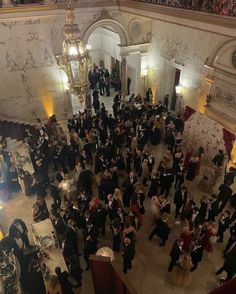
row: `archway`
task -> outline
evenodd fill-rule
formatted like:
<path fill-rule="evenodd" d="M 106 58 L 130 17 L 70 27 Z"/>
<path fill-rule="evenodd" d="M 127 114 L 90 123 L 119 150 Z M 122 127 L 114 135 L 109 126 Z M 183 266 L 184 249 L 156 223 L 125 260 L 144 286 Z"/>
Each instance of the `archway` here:
<path fill-rule="evenodd" d="M 114 20 L 110 19 L 103 19 L 94 23 L 88 28 L 84 34 L 83 39 L 86 45 L 87 43 L 89 38 L 93 31 L 100 27 L 105 27 L 103 28 L 109 27 L 113 29 L 117 34 L 118 32 L 121 41 L 121 45 L 123 46 L 127 46 L 128 44 L 128 38 L 125 31 L 124 27 L 118 22 Z"/>
<path fill-rule="evenodd" d="M 205 65 L 207 69 L 206 79 L 208 83 L 207 91 L 206 92 L 206 96 L 208 95 L 206 112 L 211 115 L 215 114 L 216 119 L 226 127 L 236 133 L 236 122 L 235 118 L 236 108 L 236 82 L 236 38 L 223 43 L 218 46 L 207 60 Z"/>
<path fill-rule="evenodd" d="M 113 61 L 118 63 L 120 68 L 121 88 L 123 99 L 127 94 L 128 69 L 128 68 L 126 59 L 127 55 L 122 53 L 122 49 L 127 47 L 129 44 L 129 40 L 125 30 L 123 26 L 118 22 L 114 20 L 109 18 L 105 18 L 105 19 L 100 20 L 91 25 L 86 31 L 83 36 L 83 39 L 84 43 L 88 44 L 91 36 L 92 35 L 100 29 L 109 31 L 110 32 L 119 36 L 119 42 L 117 42 L 117 37 L 116 40 L 113 44 L 115 44 L 117 50 L 115 50 L 114 55 L 110 54 L 114 59 Z M 103 60 L 106 65 L 111 63 L 112 62 L 107 59 L 106 61 L 104 57 L 104 60 Z M 137 75 L 130 67 L 129 72 L 130 72 L 135 76 Z M 110 58 L 109 56 L 106 58 Z M 117 55 L 118 52 L 118 57 Z"/>

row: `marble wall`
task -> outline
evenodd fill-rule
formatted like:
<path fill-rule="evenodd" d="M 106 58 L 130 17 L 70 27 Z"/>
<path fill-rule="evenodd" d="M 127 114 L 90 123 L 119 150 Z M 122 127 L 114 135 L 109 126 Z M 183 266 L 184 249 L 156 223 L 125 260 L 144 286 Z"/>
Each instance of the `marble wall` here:
<path fill-rule="evenodd" d="M 0 49 L 1 57 L 0 61 L 1 79 L 0 96 L 1 104 L 0 115 L 30 121 L 38 117 L 44 119 L 56 111 L 60 117 L 66 117 L 66 105 L 62 80 L 63 74 L 58 67 L 55 58 L 55 53 L 60 52 L 59 43 L 62 38 L 62 24 L 56 18 L 46 19 L 37 18 L 32 20 L 0 21 Z"/>
<path fill-rule="evenodd" d="M 65 87 L 65 75 L 58 67 L 54 56 L 61 52 L 63 36 L 62 32 L 65 19 L 65 10 L 31 12 L 31 15 L 26 13 L 21 15 L 2 15 L 0 22 L 0 52 L 1 56 L 0 63 L 1 76 L 0 99 L 1 104 L 0 111 L 0 117 L 5 116 L 30 121 L 38 117 L 43 119 L 55 112 L 59 118 L 66 118 L 68 110 L 68 98 Z M 205 74 L 204 62 L 211 55 L 215 47 L 227 40 L 229 37 L 192 28 L 185 26 L 142 16 L 132 11 L 128 12 L 120 11 L 118 7 L 113 7 L 106 10 L 102 7 L 93 7 L 76 10 L 76 18 L 83 37 L 91 25 L 104 18 L 117 21 L 122 27 L 127 40 L 127 45 L 131 46 L 137 44 L 150 42 L 150 47 L 147 66 L 149 70 L 148 82 L 160 100 L 168 93 L 172 91 L 173 67 L 181 69 L 180 83 L 183 87 L 183 103 L 195 107 L 203 89 L 203 81 Z M 134 69 L 138 63 L 131 60 L 128 65 L 136 76 Z"/>
<path fill-rule="evenodd" d="M 198 99 L 203 89 L 204 83 L 203 83 L 206 72 L 204 65 L 206 58 L 210 56 L 216 46 L 229 39 L 227 37 L 175 24 L 162 22 L 163 21 L 153 20 L 152 25 L 152 37 L 151 46 L 149 54 L 149 64 L 157 73 L 157 83 L 156 83 L 158 99 L 162 99 L 166 95 L 167 84 L 171 82 L 169 77 L 173 71 L 169 65 L 181 69 L 180 84 L 183 88 L 182 97 L 183 95 L 183 103 L 196 108 Z M 153 84 L 153 81 L 149 82 Z M 169 69 L 171 69 L 169 74 Z"/>
<path fill-rule="evenodd" d="M 65 83 L 66 78 L 64 73 L 59 68 L 55 59 L 55 55 L 60 53 L 62 48 L 63 34 L 63 27 L 65 19 L 65 10 L 54 10 L 56 11 L 24 13 L 17 15 L 10 14 L 3 15 L 0 21 L 0 52 L 1 56 L 0 63 L 1 76 L 0 99 L 1 103 L 0 112 L 0 117 L 4 117 L 18 119 L 26 121 L 33 121 L 38 117 L 45 119 L 50 115 L 55 112 L 59 118 L 66 118 L 68 110 L 68 96 L 66 93 Z M 124 28 L 127 38 L 129 44 L 133 44 L 146 41 L 150 35 L 151 27 L 151 21 L 141 17 L 137 22 L 133 22 L 136 18 L 133 14 L 123 14 L 116 8 L 111 8 L 110 11 L 105 11 L 103 7 L 94 8 L 75 10 L 77 23 L 78 22 L 82 37 L 89 27 L 97 21 L 103 18 L 113 19 L 119 22 Z M 143 19 L 145 26 L 145 31 L 140 25 Z"/>

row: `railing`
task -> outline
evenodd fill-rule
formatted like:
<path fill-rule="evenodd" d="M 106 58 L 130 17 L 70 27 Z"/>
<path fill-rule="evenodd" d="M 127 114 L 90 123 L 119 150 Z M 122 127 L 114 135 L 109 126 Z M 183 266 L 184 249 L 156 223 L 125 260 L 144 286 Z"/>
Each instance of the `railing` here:
<path fill-rule="evenodd" d="M 34 4 L 44 4 L 44 1 L 42 0 L 12 0 L 12 4 L 15 6 L 19 5 Z"/>
<path fill-rule="evenodd" d="M 40 8 L 41 5 L 44 4 L 44 6 L 50 6 L 61 7 L 67 5 L 67 4 L 69 0 L 0 0 L 0 7 L 4 8 L 19 7 L 21 8 L 25 6 L 31 6 Z M 100 7 L 105 6 L 111 6 L 118 5 L 118 0 L 70 0 L 73 2 L 73 6 L 76 7 L 85 7 L 98 6 Z"/>
<path fill-rule="evenodd" d="M 159 5 L 177 8 L 194 10 L 199 11 L 216 14 L 228 16 L 236 16 L 236 0 L 127 0 L 125 1 L 145 3 L 150 4 Z"/>

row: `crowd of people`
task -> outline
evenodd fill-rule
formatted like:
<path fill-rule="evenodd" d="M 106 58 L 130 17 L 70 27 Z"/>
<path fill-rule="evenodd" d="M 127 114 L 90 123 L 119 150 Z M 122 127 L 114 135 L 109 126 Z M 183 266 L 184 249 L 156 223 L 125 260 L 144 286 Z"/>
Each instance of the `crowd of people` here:
<path fill-rule="evenodd" d="M 224 173 L 225 166 L 224 153 L 221 149 L 212 159 L 211 168 L 217 172 L 217 178 L 209 183 L 206 172 L 199 186 L 203 195 L 199 205 L 198 201 L 187 187 L 187 183 L 194 180 L 200 173 L 204 150 L 201 146 L 197 149 L 191 146 L 187 151 L 181 138 L 184 127 L 181 114 L 177 115 L 168 111 L 168 95 L 164 98 L 164 103 L 160 102 L 156 105 L 149 103 L 152 90 L 148 89 L 146 99 L 133 95 L 124 103 L 119 92 L 114 96 L 113 115 L 109 113 L 104 104 L 99 102 L 99 93 L 94 85 L 93 100 L 94 112 L 86 109 L 70 118 L 67 125 L 70 140 L 54 115 L 44 125 L 39 119 L 37 123 L 38 136 L 32 135 L 28 129 L 26 139 L 35 173 L 31 175 L 22 169 L 17 170 L 25 196 L 37 195 L 32 217 L 36 223 L 51 217 L 53 221 L 70 274 L 76 281 L 75 285 L 71 285 L 67 273 L 62 273 L 57 268 L 48 287 L 62 287 L 62 293 L 73 293 L 72 287 L 81 287 L 82 271 L 79 260 L 82 254 L 86 265 L 85 271 L 90 269 L 89 256 L 96 253 L 99 243 L 106 234 L 112 234 L 111 246 L 115 252 L 123 251 L 123 272 L 126 273 L 132 269 L 132 263 L 136 253 L 137 232 L 142 226 L 144 215 L 147 213 L 154 228 L 148 237 L 151 241 L 155 235 L 160 239 L 160 246 L 165 246 L 173 226 L 179 226 L 181 231 L 179 238 L 174 242 L 170 254 L 170 263 L 167 270 L 171 273 L 171 280 L 175 285 L 188 286 L 191 280 L 191 271 L 196 270 L 204 252 L 213 252 L 216 241 L 223 242 L 225 231 L 230 230 L 230 237 L 224 250 L 225 260 L 223 267 L 218 270 L 217 275 L 224 271 L 228 272 L 226 281 L 230 280 L 236 272 L 236 196 L 230 187 L 234 180 L 235 173 L 233 169 L 226 174 L 216 196 L 213 192 L 213 187 Z M 27 229 L 22 220 L 16 219 L 13 224 L 18 230 L 10 228 L 9 235 L 16 249 L 19 239 L 28 247 Z M 25 266 L 25 261 L 18 248 L 17 253 L 23 268 L 22 275 L 28 276 L 32 273 L 35 263 Z M 161 162 L 157 162 L 156 156 L 152 152 L 159 143 L 164 143 L 165 149 Z M 48 207 L 45 198 L 49 193 L 52 199 L 52 206 Z M 27 293 L 31 293 L 28 284 L 22 285 Z M 232 211 L 224 208 L 231 202 Z M 49 294 L 56 293 L 47 289 Z M 171 199 L 170 194 L 174 194 L 173 201 Z"/>

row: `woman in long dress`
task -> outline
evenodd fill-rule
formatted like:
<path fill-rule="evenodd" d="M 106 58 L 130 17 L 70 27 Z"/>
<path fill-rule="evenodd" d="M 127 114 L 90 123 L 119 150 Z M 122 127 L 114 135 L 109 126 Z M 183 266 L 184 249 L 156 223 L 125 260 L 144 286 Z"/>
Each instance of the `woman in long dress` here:
<path fill-rule="evenodd" d="M 161 133 L 160 126 L 157 122 L 155 123 L 154 123 L 150 137 L 150 141 L 152 145 L 156 145 L 160 143 L 161 139 Z"/>
<path fill-rule="evenodd" d="M 199 188 L 204 192 L 209 193 L 212 191 L 213 185 L 214 176 L 215 172 L 213 167 L 209 165 L 208 165 L 204 168 L 203 177 L 199 184 Z"/>
<path fill-rule="evenodd" d="M 197 175 L 196 172 L 197 166 L 199 159 L 199 157 L 195 155 L 196 156 L 191 157 L 190 160 L 188 168 L 188 170 L 187 174 L 186 179 L 190 181 L 194 180 L 195 176 Z"/>
<path fill-rule="evenodd" d="M 213 252 L 213 245 L 216 241 L 217 240 L 216 236 L 216 232 L 215 223 L 211 221 L 209 223 L 205 223 L 203 230 L 204 232 L 202 240 L 202 245 L 204 250 L 210 253 Z"/>
<path fill-rule="evenodd" d="M 121 227 L 119 221 L 119 219 L 114 219 L 112 222 L 111 226 L 112 230 L 113 240 L 113 250 L 117 252 L 121 251 L 120 250 L 121 236 Z"/>
<path fill-rule="evenodd" d="M 174 285 L 178 286 L 185 287 L 189 286 L 192 280 L 191 273 L 191 269 L 193 266 L 191 259 L 191 255 L 189 253 L 186 253 L 182 254 L 177 262 L 177 264 L 175 267 L 171 277 L 171 281 Z"/>
<path fill-rule="evenodd" d="M 160 201 L 162 200 L 160 196 L 153 196 L 151 199 L 151 215 L 152 223 L 155 223 L 156 219 L 160 217 L 160 211 L 162 202 Z"/>
<path fill-rule="evenodd" d="M 193 229 L 193 224 L 190 223 L 190 221 L 186 220 L 184 224 L 183 229 L 181 235 L 181 237 L 184 243 L 183 246 L 183 251 L 188 252 L 190 252 L 191 248 L 192 239 Z"/>

